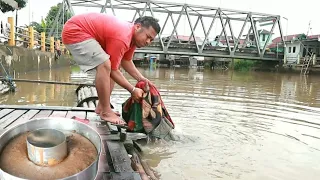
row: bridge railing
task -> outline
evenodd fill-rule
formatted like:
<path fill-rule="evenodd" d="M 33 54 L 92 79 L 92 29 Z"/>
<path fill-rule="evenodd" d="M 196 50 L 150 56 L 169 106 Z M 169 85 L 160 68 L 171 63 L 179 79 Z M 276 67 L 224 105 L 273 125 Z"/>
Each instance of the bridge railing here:
<path fill-rule="evenodd" d="M 40 50 L 44 52 L 49 52 L 54 53 L 58 50 L 60 50 L 62 54 L 67 53 L 68 53 L 60 39 L 56 39 L 52 36 L 53 37 L 47 37 L 45 32 L 38 32 L 32 27 L 34 26 L 23 27 L 19 27 L 14 25 L 14 18 L 9 16 L 7 22 L 0 22 L 0 43 L 3 43 L 9 46 L 13 46 L 22 47 L 30 49 L 35 49 Z"/>

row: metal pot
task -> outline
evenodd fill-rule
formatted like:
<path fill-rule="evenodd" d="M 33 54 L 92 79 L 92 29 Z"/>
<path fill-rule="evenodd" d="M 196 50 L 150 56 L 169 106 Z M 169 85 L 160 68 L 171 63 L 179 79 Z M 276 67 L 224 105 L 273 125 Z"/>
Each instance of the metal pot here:
<path fill-rule="evenodd" d="M 24 123 L 17 125 L 12 128 L 5 131 L 0 135 L 0 153 L 8 142 L 13 138 L 25 132 L 30 131 L 34 131 L 40 129 L 55 129 L 65 133 L 65 135 L 68 136 L 68 131 L 74 131 L 90 140 L 96 148 L 98 153 L 96 160 L 84 170 L 72 176 L 66 177 L 62 180 L 94 180 L 97 174 L 98 168 L 99 157 L 101 153 L 101 147 L 102 143 L 100 135 L 94 129 L 89 126 L 85 124 L 72 119 L 51 117 L 47 117 L 45 118 L 41 118 L 33 119 Z M 25 180 L 22 178 L 16 177 L 0 169 L 0 180 Z"/>
<path fill-rule="evenodd" d="M 52 166 L 57 164 L 64 160 L 68 153 L 66 139 L 66 137 L 64 133 L 58 130 L 54 129 L 38 129 L 36 130 L 31 132 L 27 137 L 27 152 L 29 160 L 30 160 L 34 163 L 40 166 Z"/>

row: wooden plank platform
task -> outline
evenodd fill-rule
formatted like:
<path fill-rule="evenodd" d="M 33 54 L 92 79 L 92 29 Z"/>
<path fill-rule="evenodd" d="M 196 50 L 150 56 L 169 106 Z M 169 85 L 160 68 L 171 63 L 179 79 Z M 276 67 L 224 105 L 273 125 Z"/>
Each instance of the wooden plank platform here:
<path fill-rule="evenodd" d="M 135 172 L 132 168 L 131 161 L 127 152 L 124 146 L 123 142 L 110 140 L 115 138 L 115 134 L 110 132 L 108 126 L 102 124 L 98 121 L 90 121 L 89 125 L 95 129 L 100 135 L 103 143 L 101 155 L 100 154 L 98 173 L 96 180 L 140 180 L 141 178 L 138 172 Z M 6 105 L 0 105 L 0 132 L 13 127 L 18 124 L 22 123 L 34 118 L 47 117 L 63 117 L 70 118 L 74 116 L 83 119 L 90 119 L 95 116 L 94 109 L 85 108 L 81 107 L 70 107 L 48 106 L 28 106 Z"/>

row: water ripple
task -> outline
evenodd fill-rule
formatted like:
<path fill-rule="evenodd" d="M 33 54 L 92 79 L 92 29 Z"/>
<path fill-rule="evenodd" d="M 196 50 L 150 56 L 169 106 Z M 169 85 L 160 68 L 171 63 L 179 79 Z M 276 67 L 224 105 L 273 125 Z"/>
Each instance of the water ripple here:
<path fill-rule="evenodd" d="M 297 180 L 305 179 L 316 180 L 320 175 L 320 115 L 320 93 L 316 90 L 320 89 L 319 77 L 310 76 L 302 78 L 298 75 L 267 73 L 258 72 L 246 73 L 225 72 L 190 69 L 158 69 L 154 70 L 148 69 L 140 69 L 142 73 L 156 84 L 160 91 L 163 100 L 176 126 L 173 133 L 178 137 L 177 141 L 164 142 L 143 146 L 144 152 L 144 157 L 157 173 L 165 180 L 178 179 L 199 179 L 204 180 L 208 179 L 239 180 L 269 180 L 274 179 Z M 19 83 L 19 90 L 14 96 L 6 95 L 0 98 L 1 103 L 12 104 L 10 103 L 21 104 L 29 102 L 34 104 L 65 105 L 72 105 L 76 102 L 74 94 L 75 88 L 70 86 L 26 84 Z M 56 71 L 52 69 L 48 76 L 47 71 L 36 74 L 29 73 L 24 75 L 26 79 L 38 79 L 70 81 L 76 82 L 91 81 L 92 77 L 85 79 L 75 79 L 70 77 L 70 69 Z M 117 110 L 121 111 L 121 104 L 129 97 L 129 93 L 117 85 L 112 93 L 111 101 Z M 134 80 L 129 81 L 134 84 Z"/>
<path fill-rule="evenodd" d="M 318 162 L 320 158 L 320 108 L 309 106 L 307 102 L 298 100 L 300 95 L 293 92 L 285 93 L 280 91 L 276 92 L 279 87 L 270 82 L 265 83 L 255 82 L 236 84 L 229 81 L 225 82 L 221 80 L 192 82 L 180 79 L 173 82 L 159 81 L 159 88 L 164 102 L 176 125 L 175 133 L 180 139 L 174 142 L 169 142 L 161 146 L 157 145 L 146 147 L 147 153 L 148 162 L 161 174 L 161 179 L 241 179 L 245 180 L 258 179 L 266 180 L 273 179 L 316 179 L 320 174 Z M 127 92 L 120 89 L 113 93 L 114 100 L 122 101 L 128 96 Z M 163 152 L 156 152 L 160 149 L 167 149 Z M 171 154 L 166 157 L 165 152 Z M 153 164 L 154 160 L 158 162 Z"/>

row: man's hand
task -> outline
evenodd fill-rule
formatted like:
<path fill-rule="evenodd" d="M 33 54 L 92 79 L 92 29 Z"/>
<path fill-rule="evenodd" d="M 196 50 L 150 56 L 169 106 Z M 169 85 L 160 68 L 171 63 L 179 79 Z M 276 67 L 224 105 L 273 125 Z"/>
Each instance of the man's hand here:
<path fill-rule="evenodd" d="M 143 95 L 144 91 L 142 89 L 138 88 L 134 88 L 134 89 L 131 93 L 131 95 L 134 100 L 139 102 L 143 97 Z"/>
<path fill-rule="evenodd" d="M 144 77 L 139 79 L 139 80 L 145 81 L 147 83 L 152 86 L 155 86 L 150 80 Z"/>
<path fill-rule="evenodd" d="M 137 69 L 133 63 L 133 61 L 132 60 L 128 61 L 129 60 L 123 60 L 121 63 L 122 66 L 124 70 L 128 72 L 132 77 L 138 81 L 144 80 L 149 83 L 149 84 L 154 86 L 154 84 L 149 80 L 142 75 Z"/>

